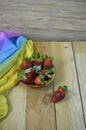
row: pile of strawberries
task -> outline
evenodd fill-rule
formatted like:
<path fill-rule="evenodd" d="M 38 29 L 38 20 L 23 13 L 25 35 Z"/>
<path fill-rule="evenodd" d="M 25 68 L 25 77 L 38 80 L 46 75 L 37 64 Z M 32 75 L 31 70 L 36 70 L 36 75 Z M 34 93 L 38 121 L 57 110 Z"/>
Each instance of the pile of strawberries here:
<path fill-rule="evenodd" d="M 53 68 L 53 57 L 50 57 L 46 55 L 42 55 L 38 52 L 36 53 L 34 53 L 30 58 L 26 57 L 24 59 L 22 63 L 18 74 L 19 78 L 19 80 L 27 84 L 34 84 L 39 85 L 47 83 L 49 78 L 52 78 L 52 74 L 54 73 Z"/>

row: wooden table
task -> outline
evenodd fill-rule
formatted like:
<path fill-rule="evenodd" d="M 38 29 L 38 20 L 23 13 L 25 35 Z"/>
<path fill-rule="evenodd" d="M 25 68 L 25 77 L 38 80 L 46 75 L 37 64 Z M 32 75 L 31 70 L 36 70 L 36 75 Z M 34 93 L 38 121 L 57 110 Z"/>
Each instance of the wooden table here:
<path fill-rule="evenodd" d="M 0 130 L 86 130 L 86 78 L 86 42 L 34 42 L 34 49 L 42 53 L 46 53 L 54 57 L 54 62 L 56 69 L 56 76 L 53 82 L 49 85 L 45 87 L 38 89 L 36 89 L 28 87 L 22 83 L 19 83 L 16 87 L 4 93 L 7 97 L 9 105 L 9 112 L 7 117 L 0 121 Z M 59 85 L 67 85 L 70 91 L 67 95 L 65 99 L 55 104 L 50 102 L 49 99 L 49 94 L 56 90 Z"/>

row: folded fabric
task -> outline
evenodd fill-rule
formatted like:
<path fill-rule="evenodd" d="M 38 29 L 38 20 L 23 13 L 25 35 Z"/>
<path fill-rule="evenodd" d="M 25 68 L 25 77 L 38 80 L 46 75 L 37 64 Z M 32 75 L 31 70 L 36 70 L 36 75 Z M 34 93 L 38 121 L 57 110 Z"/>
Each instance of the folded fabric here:
<path fill-rule="evenodd" d="M 18 72 L 20 65 L 22 62 L 24 57 L 30 57 L 32 55 L 33 51 L 33 42 L 31 40 L 27 40 L 27 38 L 21 35 L 16 33 L 4 32 L 0 32 L 0 93 L 14 86 L 19 82 L 18 77 Z"/>
<path fill-rule="evenodd" d="M 6 97 L 4 95 L 0 94 L 0 119 L 1 119 L 7 115 L 8 113 L 8 105 Z"/>
<path fill-rule="evenodd" d="M 1 93 L 6 90 L 13 87 L 19 82 L 18 75 L 18 71 L 20 66 L 22 62 L 24 57 L 30 57 L 32 55 L 33 51 L 33 42 L 30 40 L 26 40 L 28 39 L 23 36 L 17 33 L 13 32 L 0 32 L 0 93 Z M 7 115 L 8 113 L 8 105 L 7 100 L 4 95 L 0 94 L 0 119 L 1 119 Z"/>
<path fill-rule="evenodd" d="M 25 46 L 26 42 L 27 41 L 26 38 L 24 38 L 23 36 L 20 36 L 19 38 L 17 38 L 16 42 L 17 42 L 17 45 L 19 45 L 17 50 L 16 49 L 14 53 L 6 57 L 6 56 L 3 57 L 4 58 L 3 62 L 0 64 L 0 79 L 5 73 L 8 72 L 9 69 L 15 64 L 16 61 L 16 57 L 18 59 L 19 54 L 22 52 L 23 49 L 24 49 L 24 46 Z M 10 53 L 10 50 L 9 49 L 7 53 Z M 4 50 L 4 55 L 6 55 Z M 19 44 L 20 44 L 20 45 Z"/>
<path fill-rule="evenodd" d="M 25 44 L 26 38 L 22 36 L 21 36 L 17 38 L 18 37 L 11 38 L 9 39 L 6 35 L 5 33 L 1 32 L 0 33 L 0 65 L 2 63 L 7 59 L 14 53 L 16 52 L 14 51 L 17 51 L 21 45 L 23 45 L 24 42 Z"/>
<path fill-rule="evenodd" d="M 33 51 L 33 42 L 31 40 L 27 40 L 25 45 L 21 53 L 16 57 L 15 58 L 15 63 L 14 64 L 8 72 L 3 75 L 0 79 L 0 93 L 8 89 L 14 87 L 19 81 L 18 76 L 18 72 L 21 62 L 22 64 L 23 58 L 28 56 L 29 57 L 32 55 Z M 10 63 L 11 65 L 11 62 Z"/>
<path fill-rule="evenodd" d="M 12 38 L 21 36 L 21 34 L 17 32 L 12 32 L 6 31 L 2 31 L 8 38 Z"/>

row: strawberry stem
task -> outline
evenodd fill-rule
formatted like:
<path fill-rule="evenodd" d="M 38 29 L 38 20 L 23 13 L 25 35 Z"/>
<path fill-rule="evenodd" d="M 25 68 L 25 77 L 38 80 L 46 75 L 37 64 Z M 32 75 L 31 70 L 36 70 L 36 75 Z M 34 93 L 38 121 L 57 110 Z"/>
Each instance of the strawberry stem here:
<path fill-rule="evenodd" d="M 68 92 L 68 87 L 64 85 L 65 86 L 59 86 L 58 89 L 60 89 L 66 92 Z"/>

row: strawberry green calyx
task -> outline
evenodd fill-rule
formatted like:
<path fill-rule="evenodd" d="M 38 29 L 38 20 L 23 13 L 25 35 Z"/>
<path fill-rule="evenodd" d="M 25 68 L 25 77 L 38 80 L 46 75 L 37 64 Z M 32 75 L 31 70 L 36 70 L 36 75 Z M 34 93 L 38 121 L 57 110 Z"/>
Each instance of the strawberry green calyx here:
<path fill-rule="evenodd" d="M 41 74 L 45 77 L 52 78 L 52 73 L 54 72 L 53 68 L 46 68 L 42 69 L 40 72 L 39 70 L 39 74 Z"/>
<path fill-rule="evenodd" d="M 43 60 L 47 58 L 48 59 L 52 62 L 53 62 L 54 58 L 47 55 L 48 54 L 43 55 L 45 54 L 41 54 L 38 52 L 34 52 L 36 53 L 33 53 L 31 57 L 26 57 L 22 60 L 25 61 L 32 61 L 39 60 L 41 62 L 45 61 Z"/>
<path fill-rule="evenodd" d="M 52 63 L 53 62 L 54 58 L 47 55 L 45 55 L 45 59 L 49 59 Z"/>
<path fill-rule="evenodd" d="M 40 74 L 39 76 L 41 83 L 41 84 L 45 84 L 47 81 L 45 81 L 44 76 Z"/>
<path fill-rule="evenodd" d="M 33 66 L 32 70 L 37 74 L 39 74 L 40 69 L 41 71 L 41 66 Z"/>
<path fill-rule="evenodd" d="M 19 80 L 21 80 L 25 74 L 25 71 L 22 69 L 20 69 L 18 75 Z"/>
<path fill-rule="evenodd" d="M 32 69 L 31 67 L 27 69 L 26 68 L 25 73 L 30 73 Z"/>
<path fill-rule="evenodd" d="M 66 92 L 68 92 L 68 87 L 64 85 L 65 86 L 59 86 L 58 89 L 60 89 Z"/>
<path fill-rule="evenodd" d="M 53 68 L 46 68 L 46 73 L 48 74 L 52 74 L 54 72 Z"/>
<path fill-rule="evenodd" d="M 35 53 L 34 52 L 31 58 L 32 61 L 39 60 L 40 62 L 44 62 L 43 61 L 45 57 L 46 56 L 42 55 L 38 52 Z"/>
<path fill-rule="evenodd" d="M 52 73 L 54 72 L 53 69 L 54 68 L 48 68 L 47 70 L 46 68 L 46 73 L 48 78 L 52 78 Z"/>
<path fill-rule="evenodd" d="M 31 61 L 31 58 L 27 57 L 24 57 L 23 61 Z"/>

